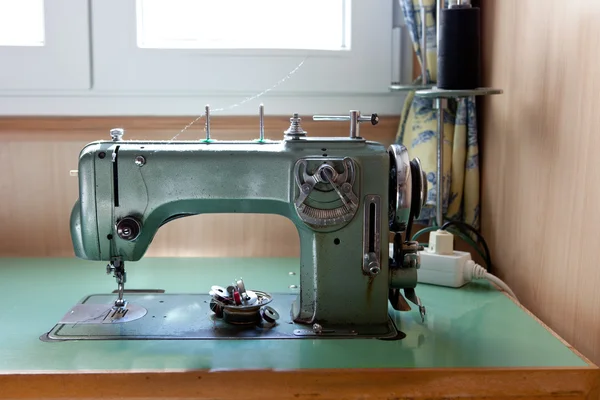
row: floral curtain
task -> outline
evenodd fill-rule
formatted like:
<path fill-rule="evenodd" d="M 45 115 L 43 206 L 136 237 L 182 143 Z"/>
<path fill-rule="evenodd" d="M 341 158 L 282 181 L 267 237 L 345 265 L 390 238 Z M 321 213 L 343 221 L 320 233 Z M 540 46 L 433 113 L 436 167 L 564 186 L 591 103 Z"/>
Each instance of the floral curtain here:
<path fill-rule="evenodd" d="M 479 229 L 480 213 L 478 138 L 475 99 L 470 97 L 456 100 L 448 99 L 444 120 L 444 159 L 442 184 L 444 220 L 459 220 Z M 416 97 L 414 92 L 409 92 L 403 108 L 396 141 L 406 146 L 411 157 L 419 157 L 427 176 L 428 188 L 427 202 L 417 222 L 441 226 L 446 221 L 435 221 L 435 207 L 438 189 L 436 185 L 437 163 L 437 112 L 434 108 L 434 100 Z M 436 0 L 399 0 L 418 60 L 422 63 L 423 55 L 420 46 L 422 35 L 426 34 L 427 46 L 426 52 L 428 81 L 434 84 L 437 78 Z M 426 26 L 423 30 L 420 14 L 421 2 L 426 10 Z M 414 83 L 421 82 L 421 76 Z"/>

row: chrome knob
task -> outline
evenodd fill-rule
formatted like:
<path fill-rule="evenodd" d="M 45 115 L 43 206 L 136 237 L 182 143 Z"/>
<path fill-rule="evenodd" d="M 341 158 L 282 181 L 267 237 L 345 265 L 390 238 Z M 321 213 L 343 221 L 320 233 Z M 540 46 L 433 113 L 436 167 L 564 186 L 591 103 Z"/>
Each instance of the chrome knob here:
<path fill-rule="evenodd" d="M 370 252 L 364 255 L 364 263 L 366 267 L 366 268 L 371 276 L 374 276 L 380 273 L 381 269 L 379 262 L 375 253 Z"/>
<path fill-rule="evenodd" d="M 307 132 L 302 129 L 301 123 L 301 119 L 298 113 L 294 113 L 292 118 L 290 118 L 290 126 L 284 133 L 285 137 L 293 139 L 298 139 L 301 137 L 305 137 Z"/>
<path fill-rule="evenodd" d="M 113 141 L 121 141 L 124 134 L 124 129 L 120 128 L 114 128 L 110 130 L 110 135 Z"/>
<path fill-rule="evenodd" d="M 130 217 L 126 217 L 117 222 L 116 227 L 117 234 L 120 238 L 124 240 L 131 241 L 135 240 L 139 235 L 141 231 L 141 224 L 136 218 Z"/>

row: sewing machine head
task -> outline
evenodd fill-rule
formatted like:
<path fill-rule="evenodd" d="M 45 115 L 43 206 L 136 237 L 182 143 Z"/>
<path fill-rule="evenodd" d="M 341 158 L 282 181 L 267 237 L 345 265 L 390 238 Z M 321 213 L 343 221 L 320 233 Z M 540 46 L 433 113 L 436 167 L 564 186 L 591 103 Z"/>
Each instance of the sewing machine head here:
<path fill-rule="evenodd" d="M 379 143 L 366 140 L 359 135 L 359 123 L 378 123 L 378 115 L 364 117 L 354 110 L 347 116 L 314 116 L 314 120 L 350 120 L 350 134 L 346 137 L 314 138 L 302 129 L 300 118 L 295 114 L 281 141 L 264 141 L 261 107 L 260 139 L 253 141 L 224 142 L 210 139 L 210 113 L 206 113 L 206 140 L 190 142 L 170 141 L 125 141 L 121 130 L 111 130 L 112 140 L 89 143 L 81 152 L 79 162 L 79 198 L 71 215 L 71 234 L 76 255 L 81 259 L 110 261 L 109 268 L 115 273 L 120 289 L 117 305 L 123 305 L 124 262 L 141 260 L 159 227 L 175 218 L 205 213 L 271 213 L 288 217 L 297 227 L 301 246 L 299 295 L 291 310 L 294 323 L 348 329 L 356 335 L 389 336 L 388 303 L 396 309 L 406 309 L 407 304 L 400 292 L 424 310 L 414 292 L 419 264 L 418 244 L 401 238 L 425 203 L 426 181 L 418 159 L 410 160 L 406 148 L 397 144 L 386 147 Z M 394 237 L 393 257 L 389 256 L 390 232 Z"/>

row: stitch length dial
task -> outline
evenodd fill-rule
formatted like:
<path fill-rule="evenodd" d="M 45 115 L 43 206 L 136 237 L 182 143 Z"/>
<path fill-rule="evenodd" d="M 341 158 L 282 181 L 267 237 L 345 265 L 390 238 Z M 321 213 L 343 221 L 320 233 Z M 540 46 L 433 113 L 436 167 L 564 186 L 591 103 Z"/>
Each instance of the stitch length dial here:
<path fill-rule="evenodd" d="M 295 202 L 296 211 L 301 219 L 309 225 L 316 227 L 327 227 L 345 224 L 352 220 L 358 209 L 359 201 L 354 186 L 356 175 L 356 164 L 351 158 L 329 158 L 324 160 L 319 158 L 312 159 L 306 158 L 297 161 L 294 172 L 296 183 L 299 189 Z"/>

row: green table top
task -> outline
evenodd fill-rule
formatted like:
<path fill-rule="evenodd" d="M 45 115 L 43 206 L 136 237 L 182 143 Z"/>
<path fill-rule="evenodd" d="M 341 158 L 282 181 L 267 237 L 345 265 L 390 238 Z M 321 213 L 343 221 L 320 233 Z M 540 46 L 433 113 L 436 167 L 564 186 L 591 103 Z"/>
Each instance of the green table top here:
<path fill-rule="evenodd" d="M 0 318 L 0 373 L 29 372 L 132 370 L 169 371 L 194 369 L 209 370 L 230 370 L 251 369 L 284 370 L 326 368 L 436 368 L 559 367 L 584 367 L 588 364 L 525 311 L 485 282 L 472 283 L 460 289 L 421 285 L 416 288 L 427 309 L 427 319 L 423 324 L 417 311 L 398 313 L 397 319 L 406 338 L 399 341 L 386 341 L 363 339 L 240 340 L 98 341 L 43 342 L 38 338 L 50 329 L 75 304 L 87 295 L 112 292 L 116 287 L 115 279 L 105 274 L 105 264 L 74 259 L 5 259 L 0 259 L 0 292 L 4 305 Z M 206 293 L 212 284 L 230 281 L 238 275 L 251 282 L 259 281 L 262 289 L 275 292 L 293 291 L 288 286 L 298 283 L 298 275 L 288 274 L 299 270 L 299 261 L 294 258 L 247 259 L 175 258 L 144 258 L 141 262 L 127 264 L 127 289 L 163 289 L 168 293 Z"/>

